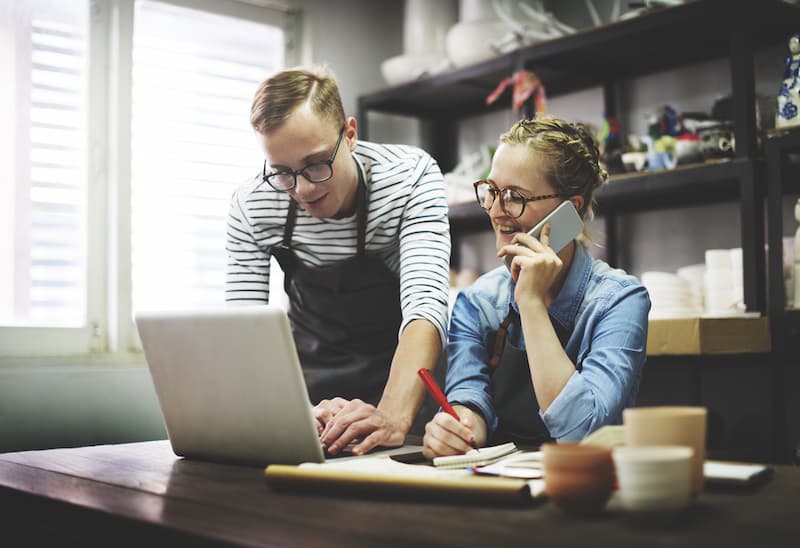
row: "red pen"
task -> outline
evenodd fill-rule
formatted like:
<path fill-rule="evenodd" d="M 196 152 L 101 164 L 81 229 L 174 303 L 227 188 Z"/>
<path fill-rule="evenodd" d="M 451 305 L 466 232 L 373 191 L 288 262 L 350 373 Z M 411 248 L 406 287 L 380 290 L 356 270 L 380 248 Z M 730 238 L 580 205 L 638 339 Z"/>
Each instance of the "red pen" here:
<path fill-rule="evenodd" d="M 430 374 L 428 370 L 424 368 L 419 368 L 418 373 L 428 391 L 442 408 L 446 412 L 460 422 L 460 418 L 453 408 L 448 402 L 445 396 Z"/>
<path fill-rule="evenodd" d="M 424 368 L 419 368 L 418 373 L 425 386 L 433 397 L 442 408 L 446 412 L 458 421 L 460 422 L 460 418 L 454 409 L 448 402 L 445 396 L 430 374 L 428 370 Z M 477 451 L 478 449 L 476 444 L 473 439 L 471 446 Z"/>

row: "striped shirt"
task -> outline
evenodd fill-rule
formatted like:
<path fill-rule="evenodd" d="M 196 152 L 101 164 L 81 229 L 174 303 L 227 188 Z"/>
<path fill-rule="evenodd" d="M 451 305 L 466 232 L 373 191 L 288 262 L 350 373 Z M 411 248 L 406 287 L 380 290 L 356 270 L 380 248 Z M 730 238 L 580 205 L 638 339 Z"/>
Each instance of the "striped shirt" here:
<path fill-rule="evenodd" d="M 404 145 L 385 145 L 359 141 L 354 155 L 368 187 L 368 204 L 365 249 L 380 258 L 400 278 L 400 302 L 403 319 L 400 331 L 413 319 L 427 319 L 437 328 L 444 348 L 445 343 L 448 303 L 450 243 L 448 212 L 442 175 L 437 163 L 425 152 L 418 148 Z M 239 187 L 233 194 L 228 219 L 226 248 L 228 253 L 226 301 L 230 303 L 263 304 L 269 301 L 270 248 L 282 242 L 290 195 L 273 189 L 262 182 L 260 173 Z M 316 219 L 299 207 L 291 247 L 298 259 L 308 266 L 318 267 L 333 264 L 357 255 L 357 215 L 336 219 Z"/>

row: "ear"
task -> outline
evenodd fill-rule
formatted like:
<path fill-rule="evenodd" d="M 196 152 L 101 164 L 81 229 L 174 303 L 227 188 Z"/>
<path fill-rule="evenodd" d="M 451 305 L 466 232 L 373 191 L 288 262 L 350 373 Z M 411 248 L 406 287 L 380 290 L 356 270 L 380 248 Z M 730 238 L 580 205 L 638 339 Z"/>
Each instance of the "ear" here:
<path fill-rule="evenodd" d="M 344 137 L 351 152 L 355 150 L 357 144 L 358 136 L 357 127 L 357 123 L 356 119 L 352 115 L 346 119 L 345 126 Z"/>
<path fill-rule="evenodd" d="M 569 198 L 569 199 L 573 204 L 578 212 L 582 215 L 584 203 L 584 199 L 583 196 L 579 195 L 574 195 Z"/>

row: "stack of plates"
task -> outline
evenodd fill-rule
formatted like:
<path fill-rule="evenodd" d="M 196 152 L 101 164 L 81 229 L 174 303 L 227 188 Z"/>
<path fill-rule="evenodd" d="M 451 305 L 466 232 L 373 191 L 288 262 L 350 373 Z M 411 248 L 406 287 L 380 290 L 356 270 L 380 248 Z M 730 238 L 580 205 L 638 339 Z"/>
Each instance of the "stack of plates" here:
<path fill-rule="evenodd" d="M 744 311 L 743 293 L 742 253 L 741 247 L 734 249 L 707 249 L 705 254 L 706 262 L 706 270 L 704 276 L 705 304 L 705 312 L 707 316 L 725 316 L 739 314 Z"/>
<path fill-rule="evenodd" d="M 614 448 L 613 456 L 621 501 L 625 510 L 642 512 L 682 510 L 691 504 L 691 481 L 693 448 L 684 446 L 631 446 Z"/>
<path fill-rule="evenodd" d="M 641 280 L 649 292 L 651 302 L 650 319 L 660 319 L 690 317 L 697 317 L 702 313 L 702 309 L 697 302 L 697 297 L 690 282 L 674 273 L 653 271 L 642 273 Z"/>
<path fill-rule="evenodd" d="M 705 278 L 706 266 L 702 263 L 682 267 L 677 270 L 677 275 L 688 282 L 690 290 L 692 303 L 699 310 L 704 310 Z"/>

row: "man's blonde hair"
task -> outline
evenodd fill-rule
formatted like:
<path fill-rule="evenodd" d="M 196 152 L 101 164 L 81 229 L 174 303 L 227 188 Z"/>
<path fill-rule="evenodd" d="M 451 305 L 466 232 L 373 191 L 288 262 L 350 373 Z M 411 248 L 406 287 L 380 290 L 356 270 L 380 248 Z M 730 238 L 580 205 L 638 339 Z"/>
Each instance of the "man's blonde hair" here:
<path fill-rule="evenodd" d="M 337 83 L 331 71 L 323 65 L 316 65 L 308 69 L 298 67 L 277 72 L 262 82 L 257 89 L 251 106 L 250 123 L 257 132 L 264 134 L 280 126 L 296 108 L 306 102 L 318 116 L 332 120 L 338 127 L 345 124 L 345 116 Z"/>

